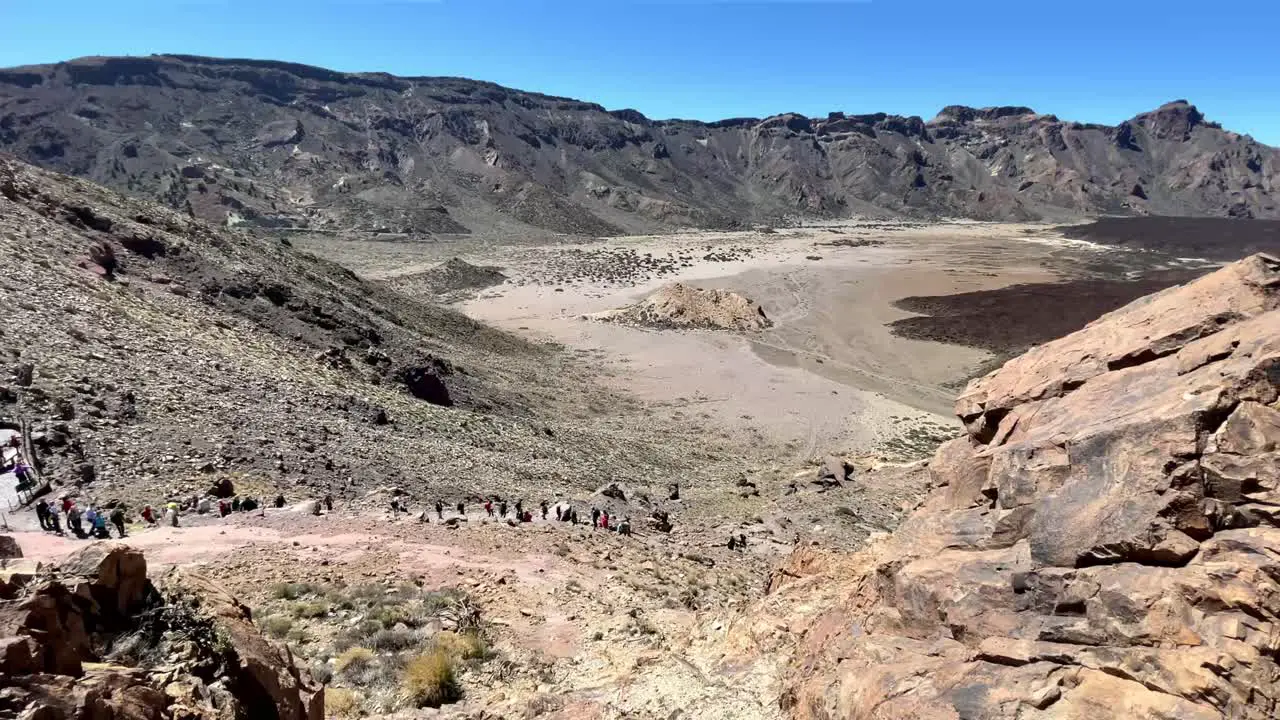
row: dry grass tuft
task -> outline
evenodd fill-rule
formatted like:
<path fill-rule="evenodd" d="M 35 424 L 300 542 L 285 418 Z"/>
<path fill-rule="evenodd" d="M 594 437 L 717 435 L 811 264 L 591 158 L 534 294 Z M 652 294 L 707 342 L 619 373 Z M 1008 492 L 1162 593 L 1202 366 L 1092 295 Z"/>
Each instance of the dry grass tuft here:
<path fill-rule="evenodd" d="M 335 669 L 339 674 L 348 675 L 356 675 L 367 669 L 374 660 L 375 654 L 371 649 L 358 646 L 350 648 L 341 654 L 335 661 Z"/>
<path fill-rule="evenodd" d="M 438 648 L 411 660 L 406 667 L 401 682 L 401 689 L 407 701 L 417 707 L 438 707 L 461 699 L 461 690 L 457 682 L 453 658 L 444 650 Z"/>
<path fill-rule="evenodd" d="M 330 718 L 351 718 L 360 715 L 361 703 L 360 698 L 354 690 L 344 688 L 326 687 L 324 696 L 325 708 L 325 717 Z"/>

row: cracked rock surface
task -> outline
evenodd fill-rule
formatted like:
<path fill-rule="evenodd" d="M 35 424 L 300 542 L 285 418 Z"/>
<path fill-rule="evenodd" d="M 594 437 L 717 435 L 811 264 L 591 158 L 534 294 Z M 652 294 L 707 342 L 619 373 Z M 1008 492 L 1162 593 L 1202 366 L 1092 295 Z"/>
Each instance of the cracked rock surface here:
<path fill-rule="evenodd" d="M 1132 718 L 1275 718 L 1280 690 L 1280 515 L 1280 259 L 1257 254 L 1184 286 L 1157 293 L 1104 316 L 1080 331 L 1033 350 L 969 385 L 956 404 L 969 433 L 940 447 L 931 465 L 934 489 L 923 505 L 891 536 L 858 555 L 835 556 L 803 548 L 775 578 L 767 611 L 788 614 L 800 637 L 782 702 L 795 717 Z M 817 588 L 830 603 L 815 611 Z"/>

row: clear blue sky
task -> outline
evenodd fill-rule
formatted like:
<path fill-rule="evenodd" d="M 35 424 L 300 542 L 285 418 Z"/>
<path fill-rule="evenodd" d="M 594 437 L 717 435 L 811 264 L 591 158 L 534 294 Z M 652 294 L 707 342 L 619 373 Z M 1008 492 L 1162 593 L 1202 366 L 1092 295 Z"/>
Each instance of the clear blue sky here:
<path fill-rule="evenodd" d="M 1176 98 L 1188 98 L 1213 120 L 1273 145 L 1280 145 L 1280 0 L 722 0 L 39 0 L 0 0 L 0 66 L 51 62 L 79 56 L 168 52 L 288 60 L 344 70 L 378 70 L 407 75 L 458 75 L 598 102 L 610 108 L 633 107 L 652 117 L 712 119 L 793 111 L 816 116 L 832 110 L 913 114 L 930 118 L 945 104 L 1018 104 L 1073 120 L 1113 123 Z"/>

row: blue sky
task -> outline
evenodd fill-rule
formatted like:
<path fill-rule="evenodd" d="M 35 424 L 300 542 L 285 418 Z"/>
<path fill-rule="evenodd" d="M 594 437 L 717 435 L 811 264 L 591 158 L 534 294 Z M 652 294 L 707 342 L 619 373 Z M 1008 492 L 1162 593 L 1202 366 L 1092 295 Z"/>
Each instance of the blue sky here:
<path fill-rule="evenodd" d="M 1280 145 L 1280 0 L 1159 0 L 967 0 L 400 0 L 0 0 L 0 66 L 50 62 L 81 56 L 168 52 L 290 60 L 345 70 L 379 70 L 406 75 L 458 75 L 598 102 L 610 108 L 633 107 L 652 117 L 711 119 L 792 111 L 815 115 L 837 110 L 853 113 L 882 111 L 931 117 L 945 104 L 1019 104 L 1074 120 L 1113 123 L 1176 98 L 1190 99 L 1211 119 L 1273 145 Z"/>

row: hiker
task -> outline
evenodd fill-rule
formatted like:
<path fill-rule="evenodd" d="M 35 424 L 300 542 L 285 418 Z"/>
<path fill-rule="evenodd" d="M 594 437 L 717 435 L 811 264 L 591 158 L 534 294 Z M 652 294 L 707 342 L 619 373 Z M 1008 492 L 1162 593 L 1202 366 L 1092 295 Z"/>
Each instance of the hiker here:
<path fill-rule="evenodd" d="M 232 512 L 240 512 L 242 502 L 238 495 L 233 497 L 231 504 L 231 508 Z"/>
<path fill-rule="evenodd" d="M 274 504 L 276 508 L 283 508 L 286 503 L 285 497 L 281 494 L 275 498 Z"/>
<path fill-rule="evenodd" d="M 230 504 L 225 500 L 219 500 L 218 505 L 219 516 L 224 518 L 229 515 L 231 511 Z"/>
<path fill-rule="evenodd" d="M 485 502 L 484 508 L 488 517 L 492 518 L 494 516 L 492 499 Z"/>
<path fill-rule="evenodd" d="M 169 524 L 173 527 L 179 527 L 179 505 L 175 502 L 170 502 L 167 507 Z"/>
<path fill-rule="evenodd" d="M 255 498 L 249 497 L 244 500 L 241 504 L 241 510 L 244 512 L 250 512 L 258 508 L 258 504 Z"/>
<path fill-rule="evenodd" d="M 109 539 L 109 533 L 107 529 L 107 515 L 102 509 L 96 509 L 95 514 L 93 532 L 94 537 L 101 539 Z"/>
<path fill-rule="evenodd" d="M 465 516 L 465 507 L 464 502 L 457 502 L 457 511 L 460 515 Z"/>
<path fill-rule="evenodd" d="M 69 496 L 65 495 L 61 497 L 61 510 L 64 515 L 72 508 L 73 504 Z"/>
<path fill-rule="evenodd" d="M 578 515 L 575 509 L 571 508 L 569 512 L 570 520 L 571 523 L 576 526 L 578 523 Z"/>
<path fill-rule="evenodd" d="M 745 536 L 745 534 L 738 534 L 738 550 L 745 550 L 747 543 Z"/>
<path fill-rule="evenodd" d="M 558 503 L 555 507 L 556 521 L 562 521 L 562 510 Z"/>
<path fill-rule="evenodd" d="M 507 518 L 508 508 L 507 503 L 504 501 L 499 502 L 499 512 L 502 518 Z"/>
<path fill-rule="evenodd" d="M 327 493 L 323 500 L 326 512 L 332 512 L 333 508 L 333 496 Z"/>
<path fill-rule="evenodd" d="M 610 529 L 609 528 L 609 516 L 607 511 L 601 513 L 600 522 L 601 520 L 601 527 L 606 530 Z"/>
<path fill-rule="evenodd" d="M 64 534 L 62 529 L 60 520 L 59 518 L 60 510 L 57 504 L 50 504 L 48 507 L 48 514 L 52 527 L 53 531 L 60 535 Z"/>
<path fill-rule="evenodd" d="M 35 481 L 30 469 L 25 462 L 20 460 L 15 464 L 13 472 L 18 481 L 18 489 L 23 490 L 35 485 Z M 45 502 L 46 507 L 49 505 Z"/>
<path fill-rule="evenodd" d="M 541 514 L 541 518 L 545 521 L 548 515 L 548 504 L 544 499 L 540 504 Z"/>
<path fill-rule="evenodd" d="M 524 509 L 522 500 L 518 500 L 515 504 L 516 515 L 518 519 L 522 519 L 524 515 Z"/>
<path fill-rule="evenodd" d="M 154 511 L 150 505 L 145 505 L 140 514 L 143 520 L 150 525 L 154 526 L 158 524 Z M 233 505 L 238 509 L 238 498 L 237 496 L 236 501 Z"/>
<path fill-rule="evenodd" d="M 78 507 L 73 504 L 66 512 L 68 526 L 78 538 L 83 539 L 85 536 L 82 523 L 82 514 Z"/>
<path fill-rule="evenodd" d="M 593 529 L 598 526 L 599 519 L 601 514 L 598 508 L 593 507 L 591 512 L 592 524 Z"/>
<path fill-rule="evenodd" d="M 730 534 L 727 546 L 729 550 L 736 550 L 736 539 L 734 535 Z"/>
<path fill-rule="evenodd" d="M 49 516 L 48 518 L 49 509 L 48 511 L 49 506 L 46 500 L 41 499 L 36 506 L 37 517 L 42 530 L 46 530 L 50 529 Z"/>
<path fill-rule="evenodd" d="M 619 526 L 618 531 L 620 535 L 629 536 L 631 535 L 631 526 L 629 517 L 625 517 L 622 522 Z"/>
<path fill-rule="evenodd" d="M 442 501 L 438 499 L 435 504 L 435 508 L 437 513 L 438 519 L 443 519 L 443 505 Z"/>
<path fill-rule="evenodd" d="M 126 536 L 125 529 L 125 513 L 123 508 L 117 507 L 112 512 L 110 516 L 110 521 L 117 528 L 118 537 L 123 538 Z"/>
<path fill-rule="evenodd" d="M 533 522 L 533 516 L 531 511 L 526 510 L 522 517 L 522 522 L 529 523 Z"/>

